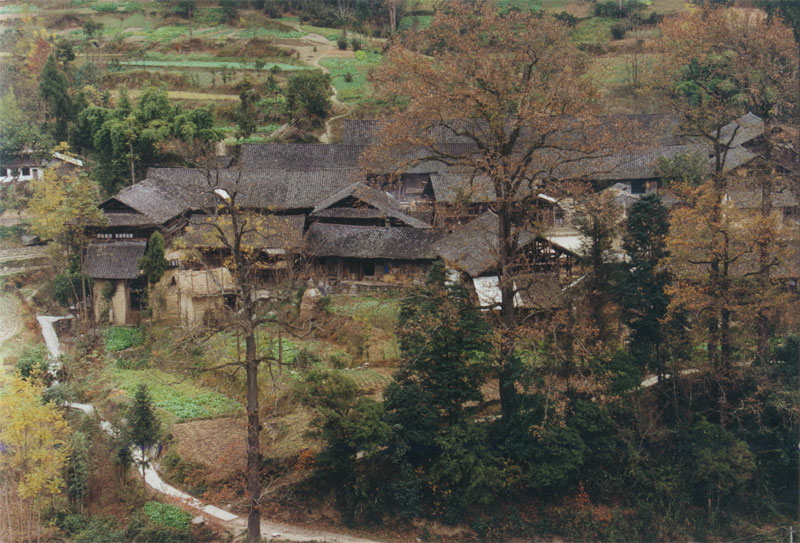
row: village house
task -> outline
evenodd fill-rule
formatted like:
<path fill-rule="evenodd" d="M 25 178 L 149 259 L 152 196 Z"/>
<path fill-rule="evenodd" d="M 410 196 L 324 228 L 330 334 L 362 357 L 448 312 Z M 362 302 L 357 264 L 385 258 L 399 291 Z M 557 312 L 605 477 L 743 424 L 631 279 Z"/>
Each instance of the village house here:
<path fill-rule="evenodd" d="M 378 139 L 379 121 L 345 121 L 342 144 L 243 144 L 237 162 L 227 158 L 209 170 L 186 168 L 151 168 L 143 181 L 126 188 L 101 204 L 108 225 L 92 232 L 93 239 L 86 256 L 88 273 L 94 278 L 95 316 L 108 315 L 114 324 L 131 322 L 140 306 L 142 283 L 137 264 L 153 231 L 161 231 L 167 242 L 170 268 L 154 290 L 153 314 L 189 325 L 202 324 L 209 314 L 233 298 L 233 281 L 224 266 L 228 250 L 219 235 L 218 225 L 225 232 L 225 217 L 217 216 L 219 198 L 231 198 L 259 224 L 244 242 L 262 256 L 259 279 L 267 286 L 276 272 L 303 260 L 308 284 L 346 291 L 397 287 L 422 281 L 431 262 L 440 258 L 470 284 L 482 306 L 490 306 L 497 301 L 497 216 L 490 210 L 497 197 L 489 178 L 428 159 L 418 150 L 395 157 L 397 163 L 409 165 L 399 174 L 392 175 L 392 165 L 372 166 L 362 163 L 366 150 Z M 563 290 L 579 279 L 586 242 L 574 225 L 580 203 L 569 197 L 541 193 L 532 195 L 533 209 L 520 209 L 516 220 L 522 257 L 515 265 L 514 280 L 520 306 L 538 310 L 551 309 L 561 303 Z M 646 150 L 569 161 L 552 174 L 559 179 L 588 179 L 597 190 L 612 190 L 621 209 L 627 210 L 641 195 L 659 191 L 658 160 L 695 152 L 712 159 L 706 142 L 674 135 L 670 132 L 657 139 L 655 146 Z M 758 156 L 745 146 L 757 141 L 764 129 L 760 119 L 750 114 L 724 128 L 733 140 L 726 168 L 741 167 Z M 789 189 L 773 196 L 776 206 L 785 208 L 785 217 L 797 216 L 797 198 Z M 442 132 L 442 144 L 462 151 L 470 145 L 466 140 Z M 753 200 L 731 191 L 730 198 L 750 206 Z M 664 118 L 639 116 L 648 123 L 664 125 Z"/>

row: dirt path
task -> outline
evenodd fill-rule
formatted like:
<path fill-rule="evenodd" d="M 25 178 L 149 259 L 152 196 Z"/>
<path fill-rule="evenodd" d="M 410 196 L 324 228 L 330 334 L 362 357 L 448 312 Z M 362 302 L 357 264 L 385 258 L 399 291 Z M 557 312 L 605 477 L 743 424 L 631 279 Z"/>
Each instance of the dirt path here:
<path fill-rule="evenodd" d="M 305 36 L 299 41 L 307 44 L 299 44 L 295 46 L 286 44 L 280 44 L 284 47 L 292 49 L 298 52 L 299 58 L 313 66 L 317 67 L 324 73 L 330 73 L 330 70 L 320 64 L 320 61 L 327 56 L 336 56 L 332 53 L 340 51 L 335 48 L 328 39 L 318 34 L 310 33 Z M 325 121 L 325 133 L 318 138 L 321 143 L 330 143 L 332 139 L 331 123 L 352 113 L 352 108 L 338 99 L 338 92 L 335 86 L 331 85 L 333 93 L 331 99 L 334 110 L 345 111 L 330 118 Z M 299 24 L 291 23 L 286 24 L 299 31 L 302 31 Z"/>
<path fill-rule="evenodd" d="M 22 326 L 22 316 L 19 309 L 19 303 L 13 294 L 4 291 L 0 291 L 0 345 L 15 336 Z"/>

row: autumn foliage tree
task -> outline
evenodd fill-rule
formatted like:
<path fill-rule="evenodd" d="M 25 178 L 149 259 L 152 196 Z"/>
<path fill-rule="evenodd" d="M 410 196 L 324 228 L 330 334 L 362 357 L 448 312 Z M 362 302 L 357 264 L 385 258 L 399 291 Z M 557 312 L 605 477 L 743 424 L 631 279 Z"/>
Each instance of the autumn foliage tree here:
<path fill-rule="evenodd" d="M 762 205 L 760 225 L 750 224 L 746 235 L 741 232 L 750 218 L 733 218 L 736 210 L 723 203 L 730 176 L 732 151 L 738 147 L 737 137 L 742 127 L 724 128 L 732 121 L 750 110 L 761 115 L 765 125 L 766 155 L 769 163 L 773 123 L 789 114 L 798 100 L 794 83 L 798 71 L 797 55 L 791 31 L 777 19 L 770 21 L 748 21 L 733 11 L 719 8 L 705 8 L 662 23 L 664 59 L 655 77 L 657 85 L 674 110 L 681 114 L 683 132 L 705 142 L 711 154 L 710 174 L 704 185 L 692 191 L 690 208 L 677 211 L 671 236 L 673 257 L 689 264 L 690 274 L 677 273 L 673 287 L 676 293 L 701 292 L 708 295 L 691 299 L 675 298 L 674 304 L 688 303 L 707 326 L 708 357 L 713 367 L 730 368 L 733 353 L 732 322 L 736 314 L 736 302 L 755 287 L 752 279 L 759 279 L 762 287 L 769 281 L 770 268 L 775 264 L 770 254 L 779 237 L 769 205 L 774 170 L 759 178 Z M 734 273 L 744 259 L 757 253 L 758 267 L 746 277 Z M 761 352 L 766 354 L 765 314 L 761 320 Z M 752 245 L 758 239 L 759 247 Z"/>
<path fill-rule="evenodd" d="M 61 491 L 64 485 L 63 471 L 70 455 L 69 426 L 58 407 L 52 403 L 43 402 L 44 385 L 33 379 L 25 379 L 17 375 L 0 377 L 0 443 L 2 447 L 0 455 L 0 510 L 0 535 L 4 541 L 26 540 L 31 541 L 41 536 L 41 509 L 50 499 Z"/>
<path fill-rule="evenodd" d="M 564 195 L 564 169 L 586 158 L 606 155 L 613 146 L 610 133 L 625 134 L 623 127 L 604 125 L 594 115 L 595 88 L 585 75 L 587 64 L 571 39 L 568 27 L 551 17 L 512 10 L 501 12 L 494 2 L 450 2 L 438 9 L 431 26 L 423 32 L 405 34 L 395 41 L 372 80 L 380 97 L 395 108 L 382 130 L 383 139 L 369 155 L 367 168 L 374 172 L 377 165 L 391 164 L 390 171 L 401 171 L 424 157 L 489 179 L 497 199 L 489 205 L 498 218 L 498 247 L 485 249 L 496 253 L 501 300 L 499 304 L 497 369 L 504 417 L 513 411 L 517 396 L 515 382 L 519 367 L 515 353 L 519 320 L 513 300 L 516 293 L 511 278 L 521 267 L 519 237 L 523 228 L 538 230 L 532 211 L 539 193 Z M 463 187 L 468 194 L 472 187 Z"/>
<path fill-rule="evenodd" d="M 87 286 L 84 271 L 84 261 L 85 251 L 88 241 L 88 228 L 105 225 L 105 219 L 98 207 L 99 195 L 97 184 L 85 175 L 74 172 L 60 173 L 53 168 L 47 168 L 39 179 L 32 181 L 32 195 L 29 202 L 28 209 L 32 217 L 32 231 L 42 239 L 56 243 L 60 249 L 59 254 L 68 261 L 58 263 L 62 265 L 69 264 L 68 272 L 80 274 L 80 292 L 74 292 L 74 299 L 82 301 L 82 307 L 85 321 L 88 315 L 86 303 L 87 297 Z"/>

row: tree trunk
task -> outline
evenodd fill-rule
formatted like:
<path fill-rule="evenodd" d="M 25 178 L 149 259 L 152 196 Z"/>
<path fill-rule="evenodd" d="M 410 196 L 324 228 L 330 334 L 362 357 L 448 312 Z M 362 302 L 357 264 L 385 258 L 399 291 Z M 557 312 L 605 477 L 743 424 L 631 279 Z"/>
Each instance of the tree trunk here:
<path fill-rule="evenodd" d="M 247 431 L 247 467 L 248 517 L 248 543 L 257 543 L 261 542 L 260 523 L 260 495 L 261 491 L 260 476 L 261 460 L 259 434 L 260 426 L 259 417 L 258 378 L 258 362 L 256 354 L 256 347 L 255 332 L 248 321 L 248 329 L 245 337 L 246 349 L 247 403 L 248 422 Z M 251 318 L 250 300 L 245 300 L 246 307 L 245 314 Z"/>
<path fill-rule="evenodd" d="M 129 163 L 130 167 L 131 185 L 135 184 L 134 158 L 132 140 L 129 140 L 129 145 L 130 161 Z"/>
<path fill-rule="evenodd" d="M 759 286 L 758 291 L 763 294 L 769 287 L 769 246 L 773 240 L 772 232 L 760 232 L 758 243 L 758 253 L 759 273 L 758 280 Z M 769 355 L 769 348 L 768 344 L 770 332 L 770 324 L 769 311 L 762 301 L 759 308 L 757 316 L 757 355 L 761 363 L 765 363 Z M 761 210 L 762 228 L 766 228 L 772 212 L 771 197 L 771 174 L 765 173 L 761 177 Z M 771 156 L 771 149 L 770 138 L 766 137 L 765 158 L 769 166 Z M 765 123 L 765 132 L 769 129 Z"/>
<path fill-rule="evenodd" d="M 514 254 L 511 214 L 510 205 L 506 202 L 502 202 L 498 210 L 498 253 L 498 262 L 499 266 L 498 279 L 501 295 L 501 325 L 500 354 L 498 380 L 502 417 L 504 421 L 508 420 L 515 410 L 516 398 L 516 379 L 517 367 L 514 349 L 514 335 L 516 323 L 516 317 L 514 303 L 514 287 L 512 277 L 512 258 Z"/>

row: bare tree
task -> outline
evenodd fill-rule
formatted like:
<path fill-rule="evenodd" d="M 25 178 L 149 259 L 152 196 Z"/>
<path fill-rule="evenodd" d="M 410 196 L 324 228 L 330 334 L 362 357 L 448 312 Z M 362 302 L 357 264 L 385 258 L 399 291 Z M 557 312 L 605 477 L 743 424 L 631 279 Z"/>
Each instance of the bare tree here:
<path fill-rule="evenodd" d="M 233 281 L 234 304 L 226 310 L 215 327 L 231 330 L 244 344 L 244 352 L 238 351 L 236 358 L 202 370 L 219 371 L 228 368 L 244 368 L 246 376 L 247 448 L 246 488 L 248 499 L 248 542 L 253 543 L 260 541 L 260 509 L 262 496 L 261 467 L 259 387 L 258 375 L 261 362 L 267 363 L 271 376 L 273 363 L 282 364 L 281 354 L 260 351 L 257 336 L 267 328 L 278 331 L 279 341 L 281 329 L 299 330 L 291 326 L 295 290 L 304 277 L 299 260 L 294 258 L 292 249 L 299 249 L 299 239 L 288 239 L 291 235 L 286 219 L 255 208 L 250 204 L 255 183 L 240 170 L 220 168 L 215 157 L 208 154 L 192 161 L 197 168 L 199 178 L 194 190 L 200 191 L 209 214 L 195 226 L 195 235 L 205 239 L 203 244 L 223 254 L 221 264 L 228 270 Z M 276 246 L 285 247 L 285 254 L 278 258 L 268 256 L 264 248 Z M 210 267 L 202 254 L 199 259 L 202 265 Z"/>

